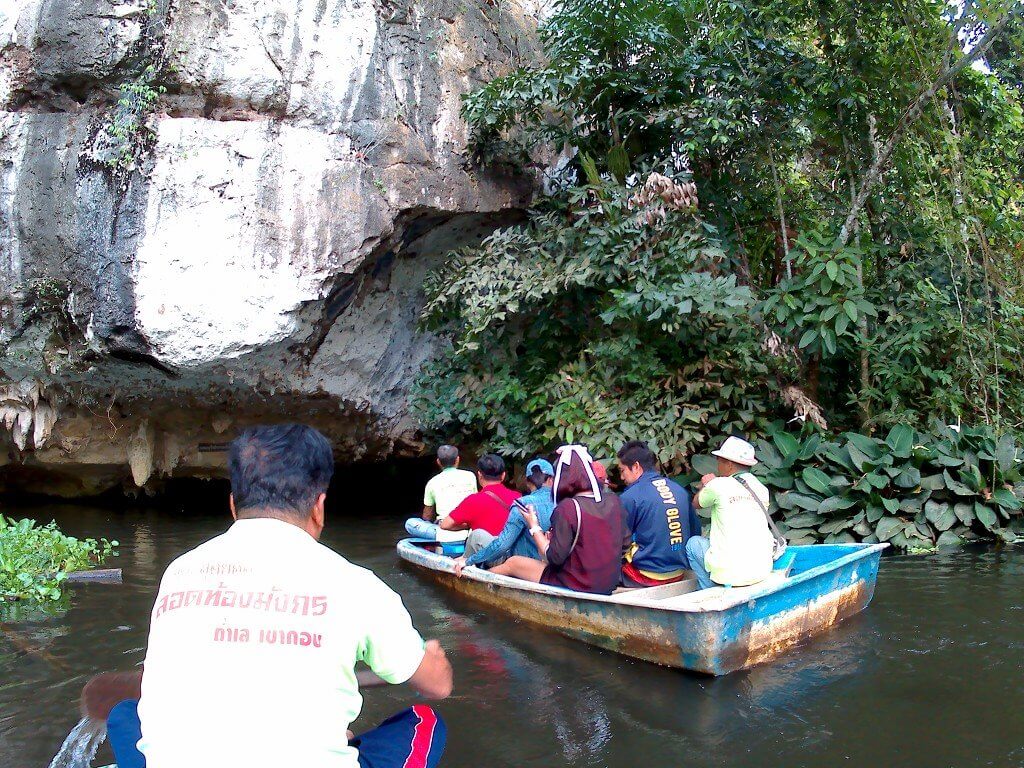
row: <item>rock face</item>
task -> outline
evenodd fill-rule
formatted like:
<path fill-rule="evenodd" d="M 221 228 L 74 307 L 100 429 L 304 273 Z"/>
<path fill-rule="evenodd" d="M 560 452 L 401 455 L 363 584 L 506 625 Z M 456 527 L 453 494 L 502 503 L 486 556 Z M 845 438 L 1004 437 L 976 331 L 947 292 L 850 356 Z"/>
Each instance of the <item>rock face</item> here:
<path fill-rule="evenodd" d="M 466 128 L 459 115 L 462 94 L 536 55 L 534 10 L 478 0 L 10 0 L 0 7 L 0 424 L 0 487 L 75 495 L 117 486 L 150 486 L 162 476 L 216 474 L 224 469 L 224 444 L 241 427 L 255 421 L 294 419 L 314 423 L 331 436 L 343 461 L 417 450 L 408 402 L 411 383 L 432 346 L 415 328 L 425 275 L 453 247 L 469 244 L 519 215 L 531 196 L 533 180 L 496 176 L 466 164 Z"/>

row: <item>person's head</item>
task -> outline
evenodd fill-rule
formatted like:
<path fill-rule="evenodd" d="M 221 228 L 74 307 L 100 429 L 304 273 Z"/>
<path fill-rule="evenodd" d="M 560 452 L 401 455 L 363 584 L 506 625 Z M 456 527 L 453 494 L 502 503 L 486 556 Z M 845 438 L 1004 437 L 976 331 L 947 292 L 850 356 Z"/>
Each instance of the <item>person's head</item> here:
<path fill-rule="evenodd" d="M 538 489 L 545 486 L 550 486 L 553 482 L 554 470 L 550 462 L 542 458 L 536 458 L 527 464 L 526 471 L 526 479 L 533 489 Z"/>
<path fill-rule="evenodd" d="M 496 454 L 488 453 L 480 457 L 477 463 L 477 474 L 481 486 L 490 485 L 504 481 L 506 474 L 505 464 L 502 458 Z"/>
<path fill-rule="evenodd" d="M 593 461 L 585 447 L 577 445 L 563 446 L 558 449 L 559 458 L 557 463 L 554 487 L 554 498 L 556 503 L 582 493 L 594 494 L 596 498 L 600 499 L 602 494 L 602 487 L 595 476 L 592 465 Z"/>
<path fill-rule="evenodd" d="M 457 447 L 446 443 L 438 448 L 436 454 L 436 460 L 439 467 L 443 469 L 457 467 L 459 463 L 459 452 Z"/>
<path fill-rule="evenodd" d="M 323 528 L 325 497 L 334 469 L 332 449 L 327 439 L 314 428 L 298 424 L 249 427 L 231 443 L 229 451 L 229 467 L 231 479 L 230 505 L 233 519 L 274 518 L 294 524 L 318 539 Z"/>
<path fill-rule="evenodd" d="M 631 485 L 637 481 L 644 472 L 656 469 L 657 460 L 656 456 L 645 441 L 633 440 L 625 443 L 620 449 L 617 454 L 620 476 L 627 485 Z"/>
<path fill-rule="evenodd" d="M 758 463 L 753 445 L 738 437 L 729 437 L 718 450 L 712 451 L 712 455 L 716 456 L 718 463 L 717 475 L 722 476 L 728 476 L 748 470 Z"/>
<path fill-rule="evenodd" d="M 608 483 L 607 470 L 601 462 L 595 460 L 592 463 L 592 468 L 595 476 L 602 487 L 607 487 Z"/>

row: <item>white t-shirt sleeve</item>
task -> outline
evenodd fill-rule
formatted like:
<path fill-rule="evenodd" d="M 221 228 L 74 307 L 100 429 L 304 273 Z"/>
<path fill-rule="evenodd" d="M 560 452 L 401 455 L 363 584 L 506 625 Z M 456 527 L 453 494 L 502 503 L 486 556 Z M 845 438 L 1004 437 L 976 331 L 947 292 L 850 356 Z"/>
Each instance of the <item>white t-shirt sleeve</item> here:
<path fill-rule="evenodd" d="M 368 620 L 366 633 L 360 648 L 359 659 L 365 663 L 382 679 L 393 684 L 403 683 L 410 679 L 420 665 L 424 655 L 424 641 L 413 626 L 412 621 L 399 596 L 384 583 L 373 577 L 364 594 L 365 599 L 364 606 Z"/>

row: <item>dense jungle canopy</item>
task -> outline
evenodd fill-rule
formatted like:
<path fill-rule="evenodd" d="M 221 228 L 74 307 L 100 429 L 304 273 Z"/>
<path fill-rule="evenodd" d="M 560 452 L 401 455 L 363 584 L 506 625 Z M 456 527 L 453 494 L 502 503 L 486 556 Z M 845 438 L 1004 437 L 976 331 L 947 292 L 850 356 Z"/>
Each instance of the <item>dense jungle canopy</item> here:
<path fill-rule="evenodd" d="M 763 434 L 771 422 L 799 417 L 822 428 L 884 434 L 895 423 L 926 429 L 935 421 L 1011 432 L 1024 424 L 1022 154 L 1021 3 L 992 2 L 716 2 L 681 0 L 564 0 L 543 27 L 546 64 L 516 69 L 466 98 L 476 163 L 545 173 L 545 191 L 524 223 L 496 232 L 480 247 L 454 254 L 430 281 L 424 323 L 451 341 L 421 379 L 416 408 L 426 429 L 519 455 L 565 440 L 582 440 L 607 457 L 623 439 L 647 438 L 669 466 L 684 469 L 692 455 L 723 434 Z"/>

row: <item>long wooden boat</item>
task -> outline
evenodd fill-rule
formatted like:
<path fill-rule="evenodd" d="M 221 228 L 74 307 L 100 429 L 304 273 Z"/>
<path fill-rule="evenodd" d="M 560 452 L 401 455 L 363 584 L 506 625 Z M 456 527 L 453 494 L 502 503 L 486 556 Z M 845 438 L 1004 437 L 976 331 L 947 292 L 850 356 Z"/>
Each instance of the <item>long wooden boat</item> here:
<path fill-rule="evenodd" d="M 452 591 L 502 609 L 523 620 L 548 627 L 567 636 L 635 658 L 712 675 L 721 675 L 772 660 L 792 646 L 865 609 L 873 595 L 883 544 L 850 544 L 791 546 L 787 551 L 787 566 L 756 585 L 738 588 L 718 587 L 698 591 L 695 577 L 671 585 L 619 591 L 609 596 L 588 594 L 502 576 L 472 566 L 464 569 L 461 578 L 455 575 L 451 558 L 441 553 L 437 543 L 405 538 L 396 545 L 399 556 Z"/>

